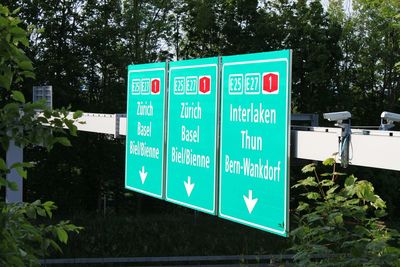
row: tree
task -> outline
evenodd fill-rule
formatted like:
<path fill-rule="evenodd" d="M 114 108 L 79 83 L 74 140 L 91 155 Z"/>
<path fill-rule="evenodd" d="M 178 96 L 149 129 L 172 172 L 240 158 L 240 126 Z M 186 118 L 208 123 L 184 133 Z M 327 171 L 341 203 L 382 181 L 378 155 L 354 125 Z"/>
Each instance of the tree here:
<path fill-rule="evenodd" d="M 209 57 L 221 55 L 223 46 L 225 43 L 224 34 L 222 30 L 223 18 L 226 6 L 225 1 L 217 0 L 210 1 L 194 0 L 182 0 L 177 2 L 174 12 L 175 22 L 177 34 L 175 38 L 181 38 L 176 40 L 177 58 L 180 59 L 186 59 L 200 57 Z"/>
<path fill-rule="evenodd" d="M 40 85 L 53 85 L 53 105 L 56 107 L 64 107 L 72 104 L 75 109 L 82 102 L 81 87 L 83 80 L 83 73 L 84 67 L 79 60 L 84 56 L 84 51 L 78 42 L 81 31 L 82 18 L 80 12 L 82 1 L 51 0 L 49 1 L 10 1 L 6 0 L 11 8 L 20 8 L 20 15 L 21 19 L 25 25 L 35 25 L 36 29 L 30 36 L 30 47 L 26 52 L 28 57 L 32 59 L 36 69 L 36 82 Z M 29 89 L 32 85 L 32 81 L 27 81 L 26 84 Z M 28 95 L 29 91 L 24 90 L 24 94 Z"/>
<path fill-rule="evenodd" d="M 0 189 L 7 187 L 16 191 L 16 184 L 6 180 L 6 174 L 15 169 L 22 177 L 27 178 L 27 168 L 33 167 L 33 163 L 19 162 L 8 167 L 3 157 L 9 146 L 10 142 L 15 142 L 16 146 L 24 147 L 32 145 L 42 145 L 50 150 L 55 144 L 70 145 L 69 140 L 65 137 L 66 131 L 64 127 L 68 127 L 70 134 L 76 134 L 76 127 L 73 120 L 80 116 L 80 111 L 74 114 L 72 119 L 68 119 L 68 110 L 49 110 L 45 105 L 44 101 L 35 103 L 27 103 L 23 94 L 19 89 L 21 82 L 25 79 L 34 77 L 32 63 L 21 48 L 29 45 L 27 32 L 19 26 L 22 22 L 16 15 L 18 10 L 10 12 L 8 8 L 0 4 L 0 140 L 1 144 L 0 171 Z M 55 225 L 47 224 L 36 224 L 34 220 L 38 217 L 51 218 L 56 207 L 52 201 L 42 202 L 38 200 L 32 203 L 20 203 L 10 204 L 1 199 L 0 204 L 0 266 L 34 266 L 39 265 L 38 258 L 47 254 L 50 248 L 61 251 L 58 241 L 67 244 L 68 232 L 77 232 L 81 229 L 66 221 L 63 221 Z"/>
<path fill-rule="evenodd" d="M 293 105 L 296 111 L 304 113 L 319 113 L 326 112 L 332 109 L 337 102 L 336 97 L 334 79 L 337 74 L 338 63 L 341 57 L 341 49 L 339 45 L 341 27 L 339 25 L 330 22 L 320 2 L 321 1 L 308 1 L 304 0 L 294 1 L 284 1 L 278 1 L 275 7 L 277 11 L 275 16 L 282 16 L 281 20 L 281 31 L 286 35 L 282 41 L 284 47 L 290 47 L 293 51 L 293 62 L 292 93 Z"/>
<path fill-rule="evenodd" d="M 400 59 L 400 30 L 397 15 L 400 11 L 400 5 L 398 1 L 394 0 L 385 1 L 381 0 L 358 0 L 353 2 L 352 10 L 344 11 L 342 1 L 331 1 L 329 9 L 329 18 L 334 22 L 344 26 L 339 42 L 343 55 L 337 72 L 341 75 L 336 76 L 336 87 L 339 94 L 339 106 L 351 111 L 354 119 L 363 124 L 376 124 L 381 112 L 385 110 L 399 113 L 400 107 L 399 99 L 400 81 L 400 73 L 396 71 L 395 65 Z"/>

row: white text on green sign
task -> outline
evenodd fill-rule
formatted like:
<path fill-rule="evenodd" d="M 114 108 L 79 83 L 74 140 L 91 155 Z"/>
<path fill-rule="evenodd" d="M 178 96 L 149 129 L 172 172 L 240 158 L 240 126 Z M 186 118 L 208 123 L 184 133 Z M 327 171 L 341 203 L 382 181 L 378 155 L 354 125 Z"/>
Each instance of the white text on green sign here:
<path fill-rule="evenodd" d="M 228 219 L 280 235 L 286 236 L 288 231 L 288 146 L 290 91 L 290 51 L 279 51 L 275 52 L 223 57 L 222 76 L 220 172 L 219 203 L 219 216 Z"/>
<path fill-rule="evenodd" d="M 128 67 L 128 81 L 127 122 L 126 155 L 126 168 L 125 187 L 132 190 L 159 198 L 163 198 L 163 181 L 164 125 L 165 115 L 164 111 L 165 107 L 165 63 L 152 63 L 154 64 L 132 65 Z"/>
<path fill-rule="evenodd" d="M 207 213 L 215 214 L 216 169 L 216 129 L 218 112 L 217 108 L 218 58 L 202 59 L 172 62 L 169 69 L 169 99 L 167 157 L 166 190 L 166 200 Z"/>

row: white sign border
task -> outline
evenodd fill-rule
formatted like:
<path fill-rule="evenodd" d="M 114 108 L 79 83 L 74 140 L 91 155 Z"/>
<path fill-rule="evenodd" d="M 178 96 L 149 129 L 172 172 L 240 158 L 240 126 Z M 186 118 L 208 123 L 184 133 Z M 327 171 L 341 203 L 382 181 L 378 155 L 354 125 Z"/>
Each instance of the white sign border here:
<path fill-rule="evenodd" d="M 157 194 L 142 189 L 127 185 L 128 173 L 127 174 L 128 158 L 128 146 L 129 148 L 128 139 L 129 119 L 128 115 L 129 111 L 130 96 L 131 97 L 129 90 L 127 90 L 128 94 L 127 105 L 127 112 L 126 127 L 127 131 L 126 138 L 126 142 L 125 165 L 125 188 L 130 190 L 161 199 L 163 199 L 164 191 L 164 166 L 163 168 L 165 158 L 164 157 L 164 146 L 165 124 L 165 109 L 166 81 L 165 77 L 166 71 L 166 62 L 164 68 L 152 68 L 136 70 L 128 70 L 128 79 L 127 83 L 129 83 L 129 78 L 131 73 L 143 72 L 162 71 L 164 79 L 163 88 L 163 95 L 164 103 L 163 112 L 162 119 L 163 117 L 162 127 L 163 131 L 162 136 L 162 144 L 161 148 L 162 150 L 161 166 L 162 170 L 161 171 L 161 195 Z M 144 94 L 148 96 L 152 94 Z"/>
<path fill-rule="evenodd" d="M 216 215 L 216 201 L 218 197 L 216 193 L 217 179 L 216 171 L 215 170 L 218 166 L 218 162 L 214 164 L 214 177 L 213 192 L 214 196 L 213 201 L 213 209 L 211 210 L 184 202 L 168 197 L 168 157 L 170 146 L 168 140 L 169 138 L 167 137 L 167 149 L 166 164 L 165 162 L 166 167 L 165 178 L 166 176 L 165 193 L 165 200 L 179 205 L 201 211 L 210 214 Z M 169 81 L 172 75 L 172 71 L 175 69 L 186 69 L 211 67 L 215 67 L 215 73 L 216 77 L 215 82 L 216 86 L 215 97 L 215 106 L 217 110 L 218 106 L 218 79 L 220 78 L 218 75 L 218 63 L 216 64 L 203 64 L 188 66 L 181 66 L 171 67 L 169 70 Z M 215 115 L 215 134 L 217 134 L 218 120 L 218 115 L 219 113 L 216 109 Z M 217 159 L 217 153 L 216 149 L 217 137 L 216 135 L 214 145 L 214 159 Z M 168 109 L 168 127 L 170 122 L 169 113 L 170 109 Z M 170 107 L 170 97 L 168 97 L 168 107 Z M 174 92 L 173 91 L 170 87 L 170 92 Z M 185 175 L 181 176 L 185 178 Z"/>
<path fill-rule="evenodd" d="M 285 137 L 285 143 L 287 144 L 287 148 L 285 150 L 285 166 L 288 166 L 289 159 L 288 155 L 289 155 L 290 144 L 288 139 L 289 135 L 290 127 L 288 123 L 290 120 L 290 91 L 291 87 L 290 83 L 291 69 L 288 58 L 277 58 L 275 59 L 255 60 L 247 61 L 222 63 L 221 86 L 221 117 L 220 132 L 221 130 L 220 139 L 220 153 L 222 153 L 223 142 L 222 133 L 223 135 L 223 116 L 222 114 L 224 102 L 223 103 L 224 91 L 224 67 L 227 66 L 237 65 L 252 64 L 272 62 L 279 62 L 281 61 L 286 62 L 287 67 L 286 88 L 286 100 L 289 105 L 287 109 L 288 115 L 285 119 L 286 119 L 287 133 Z M 222 218 L 226 219 L 263 230 L 273 233 L 275 233 L 283 236 L 287 236 L 289 227 L 288 212 L 288 188 L 287 167 L 284 169 L 285 173 L 285 185 L 284 208 L 286 211 L 284 215 L 284 219 L 285 225 L 283 231 L 279 231 L 279 230 L 262 225 L 251 222 L 228 215 L 222 213 L 221 204 L 222 201 L 219 201 L 218 208 L 218 216 Z M 219 175 L 219 200 L 223 199 L 222 198 L 222 192 L 221 188 L 222 180 L 222 154 L 220 156 L 219 168 L 220 166 Z M 291 52 L 289 56 L 291 58 Z"/>

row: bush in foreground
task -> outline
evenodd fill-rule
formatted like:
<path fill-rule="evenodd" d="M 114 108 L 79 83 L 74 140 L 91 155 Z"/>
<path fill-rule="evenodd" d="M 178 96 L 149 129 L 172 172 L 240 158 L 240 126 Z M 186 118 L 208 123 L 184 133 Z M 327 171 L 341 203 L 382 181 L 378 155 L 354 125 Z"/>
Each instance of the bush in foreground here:
<path fill-rule="evenodd" d="M 322 163 L 327 166 L 332 166 L 333 171 L 329 173 L 318 174 L 315 163 L 307 165 L 302 169 L 303 173 L 311 175 L 304 179 L 300 180 L 292 187 L 302 190 L 299 195 L 303 198 L 296 209 L 296 219 L 299 225 L 291 233 L 294 244 L 291 250 L 295 252 L 295 261 L 301 266 L 400 266 L 400 251 L 398 247 L 399 235 L 396 230 L 388 228 L 382 220 L 385 215 L 386 204 L 374 191 L 373 185 L 369 181 L 356 179 L 353 175 L 347 176 L 343 173 L 337 173 L 335 159 L 329 158 Z M 320 260 L 311 260 L 320 257 Z"/>

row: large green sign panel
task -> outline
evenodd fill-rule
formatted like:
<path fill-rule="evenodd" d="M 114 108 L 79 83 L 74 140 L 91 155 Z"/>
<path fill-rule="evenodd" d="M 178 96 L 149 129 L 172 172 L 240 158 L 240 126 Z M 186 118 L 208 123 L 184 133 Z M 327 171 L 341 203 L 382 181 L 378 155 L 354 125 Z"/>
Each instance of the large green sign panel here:
<path fill-rule="evenodd" d="M 273 52 L 222 57 L 221 134 L 220 163 L 219 200 L 219 216 L 240 223 L 283 236 L 287 236 L 289 227 L 288 222 L 288 195 L 289 179 L 288 170 L 290 118 L 291 62 L 291 54 L 290 50 Z"/>
<path fill-rule="evenodd" d="M 126 188 L 132 190 L 158 198 L 163 198 L 163 178 L 164 174 L 163 169 L 164 153 L 165 99 L 165 87 L 166 63 L 152 63 L 154 64 L 132 65 L 128 66 L 127 117 L 127 122 L 125 184 Z"/>
<path fill-rule="evenodd" d="M 216 200 L 216 151 L 217 129 L 218 63 L 218 58 L 189 60 L 169 63 L 169 72 L 168 128 L 167 149 L 166 188 L 166 200 L 207 213 L 215 214 Z"/>

